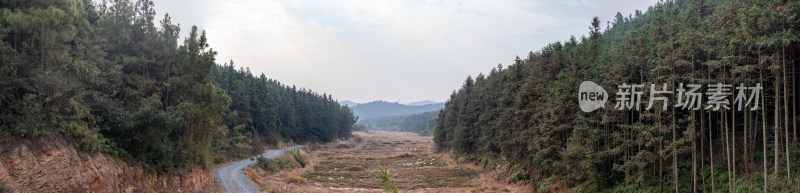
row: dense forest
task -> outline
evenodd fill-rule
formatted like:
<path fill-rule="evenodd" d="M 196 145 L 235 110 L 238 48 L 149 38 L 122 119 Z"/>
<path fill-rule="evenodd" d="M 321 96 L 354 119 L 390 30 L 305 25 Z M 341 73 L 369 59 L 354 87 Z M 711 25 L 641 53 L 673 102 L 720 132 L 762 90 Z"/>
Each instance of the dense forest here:
<path fill-rule="evenodd" d="M 589 25 L 589 35 L 550 44 L 505 67 L 499 65 L 488 74 L 468 77 L 461 88 L 454 92 L 439 115 L 433 138 L 439 150 L 451 152 L 491 167 L 503 160 L 512 164 L 508 177 L 512 181 L 523 180 L 541 191 L 554 191 L 564 187 L 579 192 L 611 191 L 616 192 L 791 192 L 799 190 L 800 152 L 797 133 L 798 83 L 795 79 L 800 56 L 800 5 L 797 1 L 764 1 L 681 0 L 661 2 L 645 11 L 625 16 L 619 14 L 601 30 L 601 23 L 596 17 Z M 759 84 L 764 87 L 754 109 L 737 110 L 733 108 L 707 109 L 705 99 L 702 108 L 694 110 L 674 106 L 680 98 L 668 94 L 669 107 L 646 110 L 647 97 L 666 86 L 670 90 L 674 90 L 682 84 L 704 84 L 699 93 L 707 93 L 718 83 L 734 85 L 726 98 L 732 107 L 740 82 L 749 87 Z M 615 94 L 611 94 L 605 108 L 587 114 L 578 108 L 578 87 L 584 81 L 593 81 L 613 93 L 624 84 L 642 84 L 642 101 L 633 104 L 642 108 L 614 109 Z"/>
<path fill-rule="evenodd" d="M 168 14 L 157 23 L 151 0 L 114 0 L 98 3 L 88 0 L 0 0 L 0 118 L 0 143 L 6 143 L 15 139 L 52 135 L 62 136 L 72 140 L 76 146 L 90 152 L 105 152 L 135 161 L 152 171 L 164 172 L 179 171 L 196 164 L 208 167 L 212 163 L 232 157 L 246 156 L 261 151 L 261 146 L 283 142 L 327 141 L 333 138 L 348 136 L 355 119 L 349 108 L 340 106 L 328 95 L 284 85 L 263 76 L 255 77 L 245 70 L 233 70 L 233 63 L 219 66 L 215 60 L 216 52 L 208 46 L 205 33 L 192 26 L 189 36 L 179 45 L 180 26 L 172 23 Z"/>
<path fill-rule="evenodd" d="M 445 107 L 443 103 L 436 103 L 416 106 L 397 103 L 388 102 L 384 101 L 374 101 L 367 103 L 361 104 L 351 107 L 355 115 L 359 117 L 359 120 L 364 120 L 368 119 L 388 116 L 416 114 L 420 113 L 433 111 L 437 111 Z"/>
<path fill-rule="evenodd" d="M 254 147 L 251 145 L 274 144 L 287 140 L 299 143 L 313 141 L 328 142 L 336 138 L 347 137 L 351 135 L 351 129 L 356 119 L 348 106 L 342 106 L 329 95 L 325 94 L 320 95 L 310 90 L 286 86 L 275 80 L 266 78 L 263 73 L 257 78 L 252 75 L 249 69 L 241 68 L 236 71 L 232 61 L 223 65 L 215 65 L 212 71 L 211 78 L 214 84 L 225 90 L 232 100 L 223 119 L 223 124 L 233 129 L 228 133 L 229 141 L 225 145 L 240 157 L 263 151 L 263 148 Z"/>
<path fill-rule="evenodd" d="M 427 112 L 418 114 L 390 116 L 367 119 L 359 121 L 361 125 L 362 123 L 367 129 L 374 130 L 403 131 L 410 132 L 414 132 L 424 136 L 432 136 L 433 130 L 437 123 L 438 111 Z"/>

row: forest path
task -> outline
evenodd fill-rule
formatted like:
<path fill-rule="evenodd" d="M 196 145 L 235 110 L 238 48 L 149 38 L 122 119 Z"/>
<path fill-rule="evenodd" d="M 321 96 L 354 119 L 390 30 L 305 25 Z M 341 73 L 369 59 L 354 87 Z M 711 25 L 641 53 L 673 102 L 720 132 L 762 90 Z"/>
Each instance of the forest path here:
<path fill-rule="evenodd" d="M 216 184 L 219 185 L 223 192 L 250 193 L 256 193 L 260 192 L 242 172 L 244 168 L 254 165 L 258 160 L 252 160 L 248 158 L 222 166 L 213 171 L 212 175 Z M 281 156 L 284 151 L 295 150 L 304 146 L 302 145 L 295 145 L 280 149 L 266 150 L 263 154 L 259 155 L 267 159 L 273 159 Z"/>

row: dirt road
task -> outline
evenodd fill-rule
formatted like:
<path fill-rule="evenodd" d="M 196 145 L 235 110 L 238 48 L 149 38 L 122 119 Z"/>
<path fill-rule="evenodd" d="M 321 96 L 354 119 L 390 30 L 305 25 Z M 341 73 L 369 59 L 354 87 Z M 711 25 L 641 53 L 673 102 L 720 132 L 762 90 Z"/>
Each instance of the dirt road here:
<path fill-rule="evenodd" d="M 215 183 L 221 188 L 223 192 L 244 193 L 256 193 L 260 192 L 242 172 L 244 168 L 251 166 L 257 162 L 256 160 L 244 159 L 218 168 L 212 173 Z M 302 145 L 296 145 L 294 146 L 286 147 L 282 149 L 274 150 L 267 150 L 261 155 L 267 159 L 273 159 L 281 156 L 284 151 L 293 150 L 298 148 L 302 148 Z"/>

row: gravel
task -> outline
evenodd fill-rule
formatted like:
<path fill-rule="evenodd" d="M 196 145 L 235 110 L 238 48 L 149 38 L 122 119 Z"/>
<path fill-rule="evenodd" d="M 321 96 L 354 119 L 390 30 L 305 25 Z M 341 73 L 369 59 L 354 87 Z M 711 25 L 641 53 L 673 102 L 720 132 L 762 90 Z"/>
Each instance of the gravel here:
<path fill-rule="evenodd" d="M 260 192 L 243 173 L 243 169 L 254 165 L 257 161 L 248 158 L 222 166 L 213 171 L 212 175 L 217 185 L 220 186 L 223 192 L 244 193 L 258 193 Z M 303 147 L 303 145 L 296 145 L 294 146 L 287 147 L 277 150 L 266 150 L 263 154 L 259 155 L 267 159 L 273 159 L 281 156 L 284 151 L 295 150 Z M 347 144 L 350 140 L 343 140 L 336 143 L 338 144 Z"/>
<path fill-rule="evenodd" d="M 255 164 L 258 160 L 251 160 L 248 158 L 217 168 L 212 174 L 215 182 L 220 186 L 223 192 L 246 193 L 258 193 L 260 192 L 243 173 L 243 169 L 251 166 Z M 285 150 L 295 150 L 304 146 L 300 145 L 296 145 L 277 150 L 266 150 L 264 154 L 259 155 L 267 159 L 273 159 L 281 156 Z"/>

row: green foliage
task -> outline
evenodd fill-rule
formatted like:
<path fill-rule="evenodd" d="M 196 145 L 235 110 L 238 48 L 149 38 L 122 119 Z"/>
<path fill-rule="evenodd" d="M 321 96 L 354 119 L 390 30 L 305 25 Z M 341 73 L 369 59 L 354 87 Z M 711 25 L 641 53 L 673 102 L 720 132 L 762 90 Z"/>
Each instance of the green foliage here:
<path fill-rule="evenodd" d="M 192 26 L 188 37 L 179 38 L 180 27 L 166 14 L 160 22 L 155 21 L 154 3 L 150 0 L 111 0 L 100 4 L 90 0 L 17 1 L 0 0 L 0 86 L 0 141 L 15 137 L 35 137 L 55 131 L 63 132 L 76 146 L 91 152 L 99 151 L 131 159 L 152 171 L 165 172 L 185 169 L 193 165 L 208 167 L 214 162 L 230 157 L 242 157 L 259 153 L 265 143 L 274 144 L 286 139 L 295 141 L 316 140 L 328 141 L 335 138 L 348 136 L 355 118 L 349 108 L 339 106 L 328 94 L 320 95 L 305 89 L 297 90 L 261 76 L 257 78 L 247 73 L 218 65 L 215 60 L 216 52 L 209 47 L 205 33 Z"/>
<path fill-rule="evenodd" d="M 629 16 L 617 15 L 605 30 L 600 30 L 601 22 L 596 18 L 587 23 L 590 30 L 587 36 L 571 37 L 566 41 L 552 43 L 523 57 L 518 57 L 508 66 L 499 65 L 486 75 L 467 77 L 461 87 L 453 92 L 438 116 L 433 135 L 437 150 L 459 155 L 459 160 L 490 155 L 500 156 L 516 166 L 509 175 L 515 180 L 527 179 L 545 191 L 550 187 L 577 188 L 588 191 L 609 190 L 622 192 L 665 191 L 692 192 L 692 167 L 699 171 L 703 165 L 707 172 L 698 171 L 698 183 L 704 179 L 709 187 L 713 170 L 716 191 L 728 191 L 729 179 L 756 181 L 755 173 L 760 173 L 763 158 L 768 158 L 768 173 L 779 173 L 786 180 L 785 143 L 773 144 L 772 139 L 784 140 L 788 132 L 790 141 L 797 141 L 792 130 L 796 119 L 790 111 L 798 107 L 792 98 L 797 92 L 795 79 L 800 54 L 800 3 L 792 1 L 755 1 L 747 2 L 713 0 L 709 1 L 665 1 Z M 639 111 L 614 109 L 614 94 L 619 84 L 643 84 L 644 96 L 639 106 L 646 108 L 650 84 L 667 84 L 673 91 L 679 84 L 743 84 L 751 86 L 758 82 L 763 86 L 761 108 L 770 111 L 777 111 L 774 115 L 760 111 L 719 111 L 678 109 Z M 609 103 L 603 108 L 591 113 L 581 112 L 575 96 L 582 81 L 593 81 L 609 91 Z M 778 148 L 780 162 L 776 165 L 773 148 Z M 800 154 L 790 147 L 789 157 L 797 158 Z M 714 158 L 709 155 L 709 143 L 713 143 Z M 714 161 L 715 170 L 710 169 L 710 158 Z M 750 183 L 744 191 L 755 190 Z M 765 138 L 767 147 L 769 151 L 763 153 Z M 670 98 L 669 104 L 676 104 L 675 98 Z M 765 137 L 761 128 L 769 128 Z M 781 99 L 784 93 L 789 93 L 787 98 Z M 768 178 L 768 182 L 782 180 Z"/>
<path fill-rule="evenodd" d="M 293 151 L 292 156 L 295 160 L 295 161 L 299 163 L 302 168 L 304 168 L 306 165 L 307 164 L 305 160 L 300 153 L 299 149 L 295 151 Z"/>
<path fill-rule="evenodd" d="M 235 129 L 229 132 L 228 136 L 232 138 L 238 136 L 249 136 L 262 139 L 265 144 L 276 144 L 285 139 L 298 143 L 321 141 L 328 142 L 336 138 L 349 137 L 355 119 L 350 108 L 346 106 L 342 106 L 327 94 L 319 94 L 303 88 L 298 89 L 294 86 L 286 86 L 276 80 L 267 78 L 264 74 L 253 76 L 248 68 L 235 68 L 233 61 L 227 64 L 214 66 L 211 73 L 211 81 L 223 89 L 231 97 L 232 101 L 222 122 L 229 127 L 245 126 L 243 128 Z M 232 144 L 242 142 L 233 139 Z"/>
<path fill-rule="evenodd" d="M 486 169 L 493 169 L 494 165 L 493 163 L 493 159 L 489 158 L 485 156 L 481 156 L 483 157 L 480 157 L 480 162 L 482 167 Z"/>
<path fill-rule="evenodd" d="M 396 193 L 399 191 L 398 190 L 397 186 L 392 183 L 389 182 L 392 176 L 388 169 L 384 169 L 379 163 L 378 168 L 379 170 L 377 176 L 378 176 L 380 180 L 380 184 L 383 188 L 385 192 Z"/>
<path fill-rule="evenodd" d="M 516 182 L 517 181 L 523 180 L 523 181 L 527 179 L 527 171 L 523 168 L 515 165 L 511 168 L 511 172 L 512 172 L 509 178 L 509 182 L 512 183 Z"/>
<path fill-rule="evenodd" d="M 410 115 L 390 116 L 375 118 L 365 119 L 359 122 L 364 125 L 369 129 L 376 130 L 405 131 L 418 133 L 424 136 L 428 136 L 433 134 L 433 128 L 435 128 L 438 111 L 431 112 Z"/>
<path fill-rule="evenodd" d="M 10 131 L 3 129 L 4 130 L 0 130 L 0 142 L 2 142 L 6 139 L 8 139 L 11 135 Z"/>
<path fill-rule="evenodd" d="M 291 160 L 287 159 L 284 157 L 280 157 L 273 159 L 267 159 L 260 155 L 257 159 L 256 167 L 262 168 L 264 170 L 272 173 L 282 171 L 280 170 L 294 168 L 294 165 Z"/>
<path fill-rule="evenodd" d="M 307 183 L 307 179 L 303 177 L 299 176 L 293 176 L 289 181 L 289 183 L 301 184 L 305 184 Z"/>
<path fill-rule="evenodd" d="M 65 127 L 67 131 L 65 132 L 78 139 L 76 146 L 79 147 L 84 147 L 94 152 L 99 150 L 104 152 L 108 151 L 112 151 L 110 145 L 106 143 L 110 142 L 101 135 L 95 135 L 89 130 L 88 125 L 84 122 L 74 121 L 74 120 L 66 123 L 63 127 Z"/>

